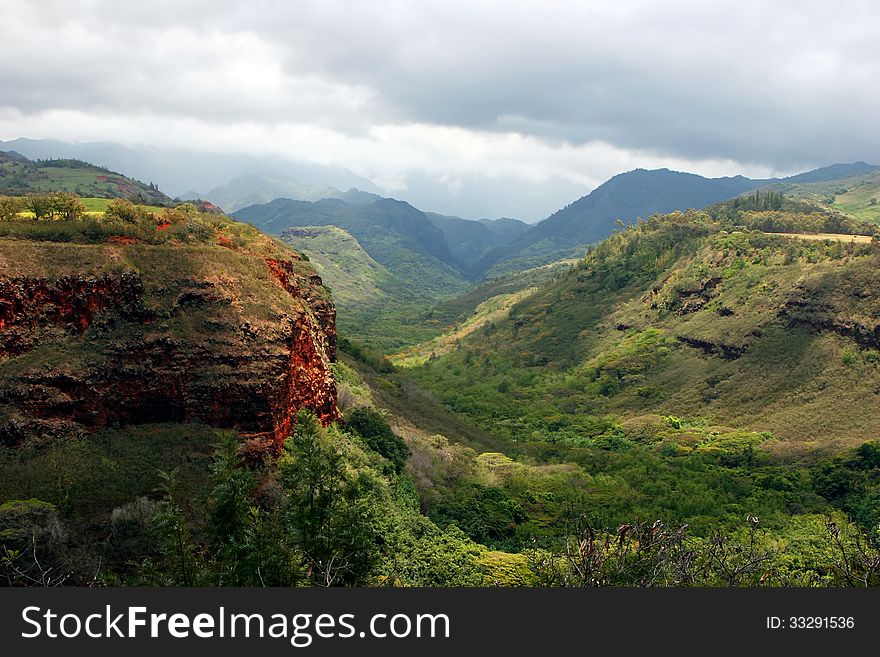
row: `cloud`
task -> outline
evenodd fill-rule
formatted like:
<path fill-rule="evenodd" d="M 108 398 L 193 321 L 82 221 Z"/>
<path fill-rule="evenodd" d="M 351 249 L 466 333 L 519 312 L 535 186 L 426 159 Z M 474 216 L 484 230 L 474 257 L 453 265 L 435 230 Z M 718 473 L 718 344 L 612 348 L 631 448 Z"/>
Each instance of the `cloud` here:
<path fill-rule="evenodd" d="M 269 153 L 347 167 L 392 190 L 425 189 L 426 179 L 473 209 L 492 205 L 475 201 L 480 180 L 494 193 L 521 194 L 529 215 L 551 212 L 559 194 L 588 189 L 624 168 L 664 165 L 710 175 L 787 172 L 835 161 L 869 159 L 879 151 L 880 55 L 874 31 L 880 20 L 880 7 L 869 1 L 765 3 L 754 0 L 662 3 L 622 0 L 611 2 L 430 1 L 196 2 L 1 2 L 0 39 L 11 54 L 0 61 L 0 135 L 112 140 L 153 144 L 171 141 L 195 149 Z M 549 191 L 544 206 L 531 200 L 542 185 Z"/>

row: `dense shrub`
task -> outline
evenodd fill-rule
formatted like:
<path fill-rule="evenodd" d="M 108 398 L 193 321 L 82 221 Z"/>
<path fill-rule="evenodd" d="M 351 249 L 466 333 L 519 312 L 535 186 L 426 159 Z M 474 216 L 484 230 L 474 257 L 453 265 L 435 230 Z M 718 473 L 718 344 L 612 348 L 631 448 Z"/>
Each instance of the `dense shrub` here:
<path fill-rule="evenodd" d="M 388 460 L 394 471 L 399 474 L 402 470 L 410 451 L 403 439 L 394 433 L 384 416 L 372 408 L 362 407 L 354 410 L 346 416 L 346 428 L 363 438 L 368 447 Z"/>

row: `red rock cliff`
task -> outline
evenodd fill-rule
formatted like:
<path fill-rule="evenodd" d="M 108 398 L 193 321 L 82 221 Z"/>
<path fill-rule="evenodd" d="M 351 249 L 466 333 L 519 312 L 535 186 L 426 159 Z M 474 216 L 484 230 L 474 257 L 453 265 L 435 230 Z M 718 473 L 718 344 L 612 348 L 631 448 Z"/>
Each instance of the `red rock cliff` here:
<path fill-rule="evenodd" d="M 15 444 L 28 435 L 77 433 L 105 427 L 158 422 L 202 422 L 216 427 L 235 428 L 245 436 L 283 441 L 291 432 L 292 419 L 300 408 L 312 409 L 324 424 L 338 419 L 335 384 L 330 366 L 335 357 L 335 310 L 319 278 L 291 253 L 291 259 L 242 257 L 230 264 L 253 271 L 253 278 L 220 277 L 212 273 L 174 272 L 181 275 L 161 280 L 145 271 L 122 270 L 90 276 L 0 276 L 0 443 Z"/>

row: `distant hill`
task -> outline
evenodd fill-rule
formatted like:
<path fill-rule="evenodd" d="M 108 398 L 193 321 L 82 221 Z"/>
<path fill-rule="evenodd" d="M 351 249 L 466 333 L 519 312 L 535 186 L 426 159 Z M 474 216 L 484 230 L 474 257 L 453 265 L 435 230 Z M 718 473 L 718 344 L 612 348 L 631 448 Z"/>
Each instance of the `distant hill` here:
<path fill-rule="evenodd" d="M 810 183 L 828 181 L 877 172 L 880 171 L 880 166 L 868 164 L 862 161 L 847 164 L 843 163 L 835 164 L 799 174 L 784 178 L 782 182 L 787 183 Z"/>
<path fill-rule="evenodd" d="M 337 199 L 326 199 L 314 202 L 277 199 L 269 203 L 251 206 L 233 213 L 238 220 L 247 222 L 268 233 L 280 235 L 289 228 L 311 226 L 335 226 L 352 234 L 371 257 L 391 272 L 415 285 L 427 295 L 437 299 L 446 298 L 462 291 L 468 283 L 456 268 L 450 247 L 442 231 L 434 225 L 424 213 L 405 202 L 388 199 L 381 199 L 365 205 L 357 205 Z"/>
<path fill-rule="evenodd" d="M 784 179 L 769 187 L 789 196 L 810 201 L 861 220 L 880 224 L 880 167 L 859 162 L 851 165 L 836 165 Z"/>
<path fill-rule="evenodd" d="M 471 276 L 477 271 L 476 267 L 487 253 L 506 246 L 531 229 L 530 225 L 516 219 L 504 218 L 495 220 L 485 219 L 476 221 L 427 212 L 426 215 L 433 224 L 441 230 L 448 243 L 456 266 L 466 275 Z"/>
<path fill-rule="evenodd" d="M 310 262 L 332 290 L 334 299 L 345 306 L 355 302 L 374 302 L 393 296 L 401 299 L 416 296 L 417 292 L 405 281 L 396 277 L 367 253 L 353 236 L 344 230 L 333 226 L 307 226 L 286 229 L 281 235 L 281 239 L 296 250 L 307 255 Z"/>
<path fill-rule="evenodd" d="M 344 192 L 332 186 L 307 184 L 281 173 L 251 174 L 235 177 L 226 184 L 215 187 L 202 196 L 228 211 L 232 212 L 251 205 L 267 203 L 279 198 L 286 198 L 303 201 L 316 201 L 327 198 L 338 198 L 354 204 L 365 204 L 382 198 L 377 195 L 355 189 Z"/>
<path fill-rule="evenodd" d="M 71 192 L 81 197 L 104 198 L 126 198 L 143 204 L 160 205 L 171 203 L 171 199 L 153 184 L 146 184 L 105 168 L 74 159 L 31 161 L 15 151 L 0 153 L 0 195 L 23 195 L 59 191 Z"/>
<path fill-rule="evenodd" d="M 495 273 L 544 264 L 565 257 L 582 254 L 585 245 L 599 241 L 614 232 L 617 219 L 627 223 L 659 213 L 666 213 L 677 209 L 698 208 L 730 198 L 763 185 L 766 181 L 749 179 L 741 176 L 712 179 L 693 174 L 671 171 L 667 169 L 652 170 L 638 169 L 615 176 L 588 194 L 555 213 L 518 238 L 509 246 L 486 255 L 476 268 L 482 271 Z"/>
<path fill-rule="evenodd" d="M 428 326 L 420 327 L 410 324 L 402 329 L 403 317 L 417 317 L 424 313 L 425 308 L 433 305 L 434 299 L 409 280 L 395 274 L 371 257 L 351 234 L 335 226 L 307 226 L 285 229 L 281 235 L 281 240 L 299 252 L 305 254 L 331 292 L 337 308 L 337 320 L 341 332 L 348 337 L 363 340 L 379 341 L 385 348 L 395 348 L 413 341 L 432 338 L 435 332 Z"/>

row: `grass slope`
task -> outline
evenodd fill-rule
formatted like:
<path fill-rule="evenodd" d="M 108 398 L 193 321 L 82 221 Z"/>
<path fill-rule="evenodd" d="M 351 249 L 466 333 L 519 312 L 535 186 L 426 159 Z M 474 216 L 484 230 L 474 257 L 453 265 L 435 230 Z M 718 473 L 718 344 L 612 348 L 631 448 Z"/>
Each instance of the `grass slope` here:
<path fill-rule="evenodd" d="M 21 195 L 63 191 L 77 194 L 82 197 L 91 197 L 107 199 L 126 198 L 145 204 L 166 205 L 171 203 L 171 199 L 156 188 L 118 173 L 77 160 L 44 160 L 35 162 L 16 154 L 0 153 L 0 195 Z"/>
<path fill-rule="evenodd" d="M 818 203 L 861 220 L 880 224 L 880 171 L 876 170 L 829 180 L 810 181 L 780 184 L 773 187 L 787 195 Z"/>
<path fill-rule="evenodd" d="M 285 199 L 278 199 L 270 203 L 247 207 L 235 213 L 237 219 L 248 222 L 266 232 L 279 235 L 289 228 L 312 226 L 335 226 L 344 230 L 356 238 L 364 250 L 391 273 L 411 283 L 426 295 L 436 300 L 452 297 L 465 290 L 468 284 L 464 278 L 455 268 L 449 246 L 442 233 L 423 213 L 406 203 L 389 199 L 382 199 L 366 204 L 353 204 L 337 199 L 326 199 L 315 203 Z"/>
<path fill-rule="evenodd" d="M 354 237 L 344 230 L 333 226 L 305 226 L 285 230 L 281 235 L 281 240 L 307 256 L 333 294 L 340 332 L 351 338 L 377 343 L 386 349 L 394 349 L 406 344 L 429 339 L 437 332 L 430 325 L 415 321 L 426 309 L 435 303 L 434 299 L 408 280 L 391 272 L 371 257 Z"/>
<path fill-rule="evenodd" d="M 876 319 L 880 314 L 877 273 L 880 259 L 873 243 L 808 239 L 740 229 L 742 224 L 757 221 L 748 209 L 726 214 L 728 208 L 658 217 L 622 232 L 596 247 L 581 264 L 537 292 L 523 297 L 504 317 L 462 337 L 458 348 L 412 369 L 410 374 L 453 408 L 480 422 L 490 421 L 493 432 L 517 440 L 586 443 L 613 427 L 643 418 L 670 415 L 702 419 L 706 426 L 723 425 L 771 433 L 784 440 L 823 449 L 862 442 L 880 435 L 880 418 L 864 410 L 880 401 L 880 373 Z M 782 208 L 774 221 L 800 214 Z M 403 358 L 401 364 L 421 363 Z"/>

